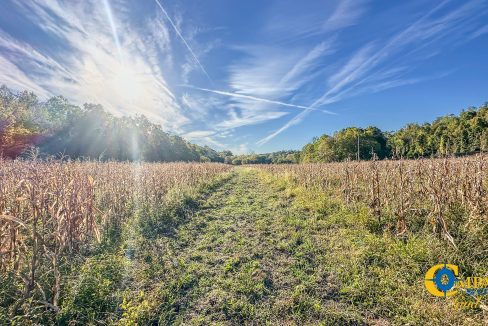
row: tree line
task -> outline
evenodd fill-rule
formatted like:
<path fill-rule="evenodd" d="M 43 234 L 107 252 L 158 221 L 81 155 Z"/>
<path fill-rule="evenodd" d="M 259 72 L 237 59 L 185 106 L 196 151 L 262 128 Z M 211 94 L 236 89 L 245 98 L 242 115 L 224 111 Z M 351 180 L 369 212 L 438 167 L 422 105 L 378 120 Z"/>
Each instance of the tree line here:
<path fill-rule="evenodd" d="M 145 116 L 125 117 L 116 117 L 105 110 L 101 105 L 85 104 L 81 107 L 74 105 L 61 95 L 42 101 L 33 93 L 25 91 L 16 93 L 3 85 L 0 89 L 0 156 L 13 158 L 23 155 L 31 148 L 36 148 L 41 154 L 77 158 L 128 161 L 140 160 L 158 162 L 184 161 L 219 162 L 236 165 L 247 164 L 274 164 L 308 162 L 331 162 L 351 160 L 370 160 L 373 156 L 380 159 L 387 158 L 403 158 L 436 157 L 450 155 L 464 155 L 482 151 L 488 151 L 488 102 L 478 108 L 472 107 L 462 111 L 459 115 L 449 115 L 438 118 L 431 123 L 418 124 L 412 123 L 395 132 L 387 132 L 373 126 L 365 128 L 349 127 L 330 135 L 323 135 L 314 139 L 300 151 L 282 151 L 264 154 L 233 155 L 230 151 L 218 152 L 207 146 L 199 146 L 188 142 L 181 137 L 164 132 L 160 125 L 150 122 Z"/>
<path fill-rule="evenodd" d="M 52 97 L 46 101 L 42 101 L 32 92 L 14 92 L 4 85 L 0 89 L 0 156 L 14 158 L 24 155 L 33 147 L 43 155 L 106 160 L 132 161 L 136 160 L 168 162 L 173 161 L 183 161 L 224 162 L 226 156 L 233 156 L 229 151 L 218 152 L 207 146 L 199 146 L 188 142 L 179 136 L 170 134 L 162 130 L 160 125 L 150 122 L 145 116 L 127 117 L 116 117 L 105 110 L 101 105 L 91 104 L 85 104 L 81 107 L 72 104 L 65 98 L 61 96 Z"/>
<path fill-rule="evenodd" d="M 300 163 L 300 151 L 294 150 L 285 150 L 276 152 L 261 154 L 249 154 L 226 157 L 225 162 L 229 164 L 237 165 L 246 164 L 283 164 Z"/>
<path fill-rule="evenodd" d="M 431 123 L 418 124 L 414 123 L 409 124 L 395 132 L 385 132 L 376 127 L 372 126 L 365 128 L 351 127 L 345 128 L 331 135 L 324 134 L 305 145 L 301 151 L 283 151 L 265 154 L 258 154 L 240 155 L 227 158 L 227 162 L 235 165 L 248 164 L 331 162 L 337 162 L 351 160 L 370 160 L 373 156 L 380 159 L 389 158 L 401 158 L 412 159 L 422 157 L 437 157 L 449 155 L 465 155 L 488 150 L 488 102 L 478 108 L 471 107 L 463 111 L 458 115 L 449 115 L 438 118 Z"/>
<path fill-rule="evenodd" d="M 463 111 L 458 115 L 449 115 L 438 118 L 431 123 L 418 124 L 414 123 L 409 124 L 395 132 L 385 132 L 376 127 L 359 128 L 353 127 L 342 129 L 331 136 L 325 135 L 315 139 L 310 143 L 304 146 L 300 156 L 300 162 L 327 162 L 351 160 L 367 160 L 375 156 L 381 159 L 386 158 L 404 158 L 411 159 L 423 157 L 438 157 L 450 155 L 465 155 L 488 150 L 488 102 L 478 108 L 471 107 Z"/>

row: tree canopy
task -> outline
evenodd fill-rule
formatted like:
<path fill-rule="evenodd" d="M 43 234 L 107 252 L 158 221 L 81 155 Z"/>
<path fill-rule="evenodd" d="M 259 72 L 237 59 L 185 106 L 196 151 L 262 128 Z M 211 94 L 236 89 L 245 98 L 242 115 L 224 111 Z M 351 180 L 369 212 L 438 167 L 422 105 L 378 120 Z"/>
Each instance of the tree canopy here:
<path fill-rule="evenodd" d="M 385 158 L 388 154 L 387 139 L 384 133 L 379 129 L 375 127 L 369 127 L 365 129 L 353 127 L 340 130 L 332 136 L 324 135 L 304 147 L 301 154 L 301 161 L 306 162 L 322 162 L 350 160 L 358 158 L 366 159 L 370 159 L 374 154 L 381 158 Z"/>
<path fill-rule="evenodd" d="M 478 109 L 471 107 L 461 112 L 459 116 L 451 115 L 438 118 L 433 123 L 417 124 L 409 124 L 395 132 L 384 132 L 375 127 L 359 128 L 351 127 L 340 130 L 331 136 L 325 135 L 315 139 L 310 143 L 304 146 L 300 156 L 301 162 L 327 162 L 357 159 L 371 159 L 373 154 L 380 158 L 392 157 L 399 158 L 413 158 L 450 155 L 463 155 L 488 150 L 488 104 L 484 104 Z"/>
<path fill-rule="evenodd" d="M 300 159 L 300 151 L 280 151 L 276 152 L 261 154 L 250 154 L 233 156 L 226 158 L 226 163 L 235 165 L 248 164 L 277 164 L 294 163 L 298 163 Z"/>
<path fill-rule="evenodd" d="M 459 116 L 451 115 L 438 118 L 432 123 L 426 123 L 422 125 L 414 124 L 410 124 L 391 135 L 390 139 L 390 144 L 392 155 L 409 158 L 413 158 L 425 156 L 437 156 L 453 154 L 457 155 L 474 153 L 475 152 L 488 150 L 488 104 L 485 104 L 477 109 L 472 107 L 461 112 Z"/>
<path fill-rule="evenodd" d="M 26 91 L 15 93 L 3 85 L 0 89 L 0 155 L 15 158 L 32 146 L 36 146 L 45 155 L 64 155 L 73 158 L 86 158 L 104 160 L 185 161 L 220 162 L 237 165 L 244 164 L 296 163 L 301 162 L 329 162 L 359 159 L 364 160 L 376 157 L 412 158 L 451 155 L 462 155 L 488 150 L 488 103 L 477 108 L 471 107 L 456 115 L 442 116 L 431 123 L 417 124 L 409 124 L 395 132 L 385 132 L 376 127 L 371 126 L 366 128 L 348 127 L 330 135 L 322 135 L 303 147 L 302 151 L 282 151 L 264 154 L 250 154 L 233 156 L 230 151 L 218 152 L 207 146 L 199 146 L 188 142 L 179 136 L 170 134 L 162 130 L 161 126 L 150 121 L 144 115 L 117 117 L 104 110 L 101 105 L 85 104 L 81 107 L 72 104 L 62 96 L 53 97 L 43 102 L 35 94 Z"/>
<path fill-rule="evenodd" d="M 151 122 L 143 115 L 132 117 L 117 117 L 104 110 L 101 105 L 86 104 L 81 107 L 72 104 L 66 99 L 60 96 L 51 98 L 42 103 L 35 94 L 28 92 L 15 93 L 3 85 L 0 89 L 0 155 L 14 158 L 20 155 L 31 146 L 37 146 L 43 154 L 52 155 L 64 155 L 73 158 L 86 158 L 104 160 L 123 160 L 166 161 L 203 161 L 224 162 L 226 156 L 233 156 L 229 151 L 218 152 L 207 146 L 200 146 L 189 143 L 177 135 L 171 135 L 162 130 L 161 126 Z"/>

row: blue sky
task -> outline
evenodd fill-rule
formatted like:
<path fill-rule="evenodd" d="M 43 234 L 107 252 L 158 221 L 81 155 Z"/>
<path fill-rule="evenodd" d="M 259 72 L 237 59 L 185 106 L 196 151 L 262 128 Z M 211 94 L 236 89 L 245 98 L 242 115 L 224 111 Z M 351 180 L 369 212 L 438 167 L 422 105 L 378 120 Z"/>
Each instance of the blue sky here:
<path fill-rule="evenodd" d="M 84 1 L 38 0 L 1 0 L 0 5 L 0 83 L 17 90 L 28 89 L 45 98 L 54 95 L 62 95 L 80 105 L 86 102 L 99 103 L 115 115 L 144 114 L 170 132 L 181 135 L 192 142 L 209 145 L 217 150 L 229 149 L 237 153 L 298 149 L 314 137 L 346 127 L 375 125 L 385 130 L 396 130 L 406 123 L 430 121 L 441 115 L 460 112 L 464 107 L 480 105 L 488 100 L 488 2 L 484 0 L 450 1 L 415 0 L 411 1 L 376 1 L 212 0 L 201 1 L 151 0 L 88 0 Z"/>

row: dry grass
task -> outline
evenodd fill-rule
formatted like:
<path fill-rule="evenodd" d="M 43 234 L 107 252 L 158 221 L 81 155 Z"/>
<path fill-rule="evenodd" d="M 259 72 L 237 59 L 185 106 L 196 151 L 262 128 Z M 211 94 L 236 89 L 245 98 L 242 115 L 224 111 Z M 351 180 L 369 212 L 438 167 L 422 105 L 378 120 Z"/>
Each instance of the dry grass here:
<path fill-rule="evenodd" d="M 426 268 L 445 259 L 458 263 L 467 274 L 485 273 L 488 201 L 487 196 L 488 184 L 487 155 L 472 157 L 407 161 L 380 161 L 315 164 L 252 166 L 265 172 L 256 174 L 255 169 L 238 169 L 225 178 L 215 178 L 231 170 L 231 166 L 216 164 L 177 163 L 159 164 L 0 160 L 0 277 L 6 282 L 0 282 L 0 323 L 14 317 L 20 322 L 33 319 L 41 324 L 96 321 L 101 324 L 119 320 L 183 320 L 193 295 L 203 300 L 202 310 L 212 310 L 212 316 L 223 316 L 221 312 L 233 313 L 229 320 L 238 323 L 268 317 L 268 309 L 256 310 L 255 301 L 244 301 L 241 291 L 254 295 L 264 284 L 253 270 L 255 262 L 234 266 L 235 257 L 248 256 L 263 266 L 276 266 L 268 271 L 275 276 L 275 286 L 283 279 L 283 297 L 289 297 L 287 316 L 301 322 L 307 319 L 364 321 L 373 318 L 386 318 L 396 324 L 417 324 L 442 319 L 447 306 L 433 301 L 423 290 L 423 276 Z M 183 220 L 186 189 L 197 189 L 213 180 L 219 187 L 208 186 L 198 199 L 200 210 Z M 235 304 L 207 305 L 204 286 L 216 284 L 230 297 L 238 298 Z M 322 295 L 324 275 L 319 271 L 327 271 L 338 291 L 324 302 Z M 452 310 L 449 320 L 458 321 L 468 316 L 482 320 L 477 311 L 469 312 Z M 283 254 L 290 265 L 280 270 L 273 260 Z M 259 298 L 265 302 L 274 298 L 272 289 L 265 288 Z M 228 278 L 228 273 L 235 273 L 243 279 Z M 342 313 L 333 304 L 350 309 Z M 431 232 L 449 241 L 436 239 Z M 184 200 L 181 206 L 175 198 Z M 399 280 L 392 276 L 403 275 Z"/>
<path fill-rule="evenodd" d="M 488 209 L 487 191 L 488 187 L 488 156 L 483 155 L 461 158 L 431 159 L 413 160 L 355 162 L 320 164 L 276 165 L 258 166 L 276 176 L 286 176 L 299 185 L 312 189 L 318 189 L 340 198 L 351 206 L 367 204 L 380 223 L 385 223 L 399 235 L 405 234 L 408 228 L 418 224 L 419 220 L 426 219 L 431 223 L 434 232 L 447 238 L 451 243 L 455 244 L 450 233 L 453 227 L 468 228 L 481 222 L 486 222 Z M 454 209 L 461 210 L 467 218 L 461 221 L 449 220 L 446 215 Z"/>
<path fill-rule="evenodd" d="M 44 305 L 56 309 L 59 300 L 62 269 L 61 264 L 68 262 L 71 258 L 104 238 L 111 230 L 121 225 L 135 214 L 138 207 L 151 208 L 158 207 L 169 190 L 178 187 L 193 187 L 230 169 L 230 167 L 219 164 L 176 163 L 160 164 L 135 164 L 127 163 L 12 161 L 0 159 L 0 275 L 14 274 L 23 285 L 23 299 L 28 299 L 37 293 L 36 297 L 42 297 Z M 48 279 L 49 287 L 39 285 L 38 278 Z"/>

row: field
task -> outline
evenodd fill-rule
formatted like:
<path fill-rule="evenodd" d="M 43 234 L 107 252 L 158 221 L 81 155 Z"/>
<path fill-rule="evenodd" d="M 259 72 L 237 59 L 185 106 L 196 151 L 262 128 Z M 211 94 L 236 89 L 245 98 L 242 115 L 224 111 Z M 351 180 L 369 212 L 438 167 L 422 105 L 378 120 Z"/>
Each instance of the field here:
<path fill-rule="evenodd" d="M 121 163 L 0 160 L 0 324 L 121 325 L 217 324 L 224 325 L 256 324 L 391 325 L 480 325 L 488 322 L 488 308 L 485 301 L 472 309 L 455 304 L 455 298 L 437 298 L 427 292 L 424 285 L 425 273 L 433 265 L 446 262 L 458 265 L 462 275 L 488 276 L 488 157 L 484 154 L 460 158 L 308 164 L 232 166 L 214 163 Z"/>

